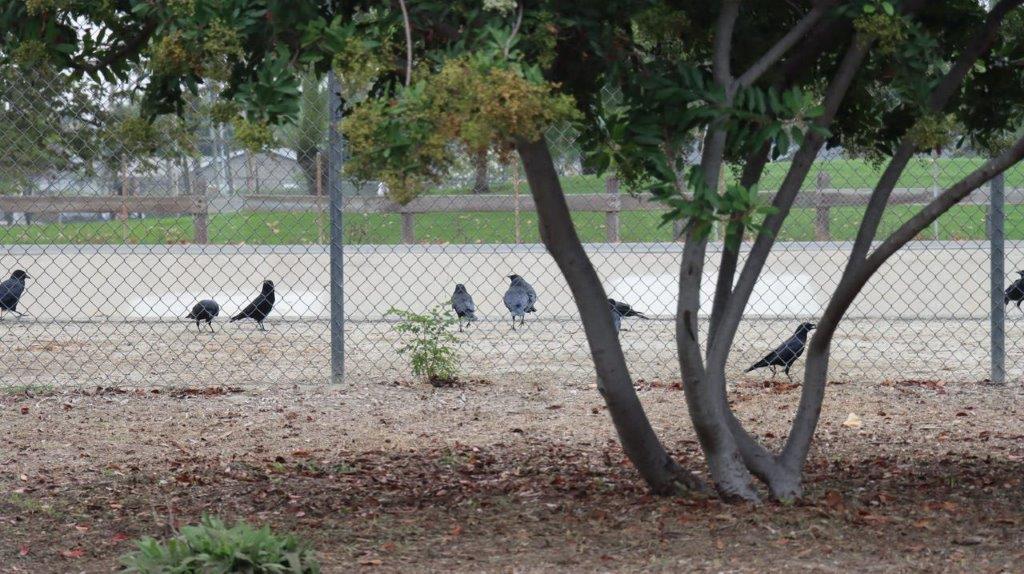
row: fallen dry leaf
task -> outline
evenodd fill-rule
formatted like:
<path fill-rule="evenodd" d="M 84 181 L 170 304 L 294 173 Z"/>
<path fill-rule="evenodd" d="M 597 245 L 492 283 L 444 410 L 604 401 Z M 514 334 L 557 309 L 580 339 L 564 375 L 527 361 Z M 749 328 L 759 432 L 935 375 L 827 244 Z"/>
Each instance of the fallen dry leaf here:
<path fill-rule="evenodd" d="M 85 555 L 85 550 L 81 548 L 73 548 L 75 549 L 61 551 L 60 554 L 63 558 L 74 559 L 80 558 Z"/>
<path fill-rule="evenodd" d="M 831 509 L 835 509 L 840 508 L 843 504 L 843 499 L 842 495 L 838 492 L 834 490 L 830 490 L 826 492 L 825 499 L 826 506 Z"/>
<path fill-rule="evenodd" d="M 846 419 L 842 424 L 842 426 L 849 428 L 857 429 L 862 427 L 862 420 L 856 413 L 850 413 Z"/>

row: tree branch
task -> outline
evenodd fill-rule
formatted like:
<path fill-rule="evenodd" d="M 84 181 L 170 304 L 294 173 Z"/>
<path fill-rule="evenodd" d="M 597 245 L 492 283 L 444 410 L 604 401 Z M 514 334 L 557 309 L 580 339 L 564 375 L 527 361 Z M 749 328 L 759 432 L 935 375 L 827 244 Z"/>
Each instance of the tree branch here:
<path fill-rule="evenodd" d="M 72 60 L 69 64 L 71 68 L 85 73 L 92 72 L 96 72 L 107 67 L 116 62 L 123 60 L 133 53 L 138 51 L 144 44 L 148 42 L 154 32 L 156 31 L 157 25 L 155 21 L 147 21 L 137 35 L 128 40 L 119 47 L 110 51 L 92 63 L 76 62 Z"/>
<path fill-rule="evenodd" d="M 935 198 L 884 240 L 866 260 L 862 271 L 856 275 L 854 281 L 860 284 L 858 290 L 882 264 L 898 250 L 905 245 L 952 207 L 995 176 L 1024 159 L 1024 137 L 1021 137 L 1009 148 L 1001 154 L 990 160 Z"/>
<path fill-rule="evenodd" d="M 411 33 L 411 23 L 405 0 L 398 0 L 402 13 L 404 26 L 406 45 L 406 63 L 405 86 L 409 86 L 411 81 L 412 66 L 413 58 L 413 47 Z"/>
<path fill-rule="evenodd" d="M 517 17 L 509 37 L 505 44 L 503 51 L 503 55 L 507 60 L 511 49 L 512 44 L 520 28 L 524 13 L 524 8 L 521 3 L 517 2 Z"/>
<path fill-rule="evenodd" d="M 981 29 L 972 37 L 956 62 L 929 95 L 926 109 L 931 113 L 936 113 L 941 111 L 960 87 L 977 60 L 990 49 L 997 35 L 1003 20 L 1010 10 L 1024 2 L 1024 0 L 1003 0 L 990 11 Z M 867 206 L 849 257 L 844 277 L 863 261 L 867 254 L 873 241 L 891 193 L 916 150 L 916 146 L 909 135 L 904 135 L 897 149 L 875 187 Z"/>
<path fill-rule="evenodd" d="M 747 87 L 755 82 L 772 66 L 776 63 L 797 43 L 811 30 L 836 2 L 836 0 L 827 0 L 818 3 L 778 41 L 743 73 L 735 82 L 738 86 Z"/>
<path fill-rule="evenodd" d="M 774 243 L 776 237 L 824 141 L 824 137 L 816 133 L 809 133 L 792 160 L 791 166 L 772 204 L 776 211 L 767 217 L 748 256 L 727 307 L 724 312 L 714 340 L 710 342 L 712 354 L 725 353 L 731 344 L 746 304 Z M 819 126 L 826 127 L 831 124 L 855 76 L 870 48 L 872 42 L 857 34 L 853 39 L 827 89 L 823 102 L 824 112 L 816 121 Z"/>
<path fill-rule="evenodd" d="M 714 339 L 722 315 L 731 297 L 743 235 L 743 227 L 739 222 L 729 221 L 727 225 L 726 239 L 730 236 L 729 230 L 733 230 L 738 236 L 734 245 L 730 246 L 728 240 L 724 243 L 722 257 L 721 257 L 709 325 L 709 341 Z M 745 188 L 749 188 L 759 181 L 767 162 L 771 147 L 769 143 L 765 143 L 761 148 L 749 154 L 744 164 L 744 169 L 740 179 L 740 185 Z M 707 349 L 709 354 L 711 345 Z"/>
<path fill-rule="evenodd" d="M 717 20 L 714 43 L 713 62 L 713 72 L 715 81 L 724 88 L 729 88 L 732 81 L 730 66 L 732 38 L 736 20 L 738 16 L 739 0 L 727 0 L 722 3 L 721 11 Z"/>
<path fill-rule="evenodd" d="M 785 467 L 794 470 L 799 469 L 806 458 L 820 412 L 825 390 L 824 382 L 828 365 L 828 352 L 835 327 L 853 301 L 873 274 L 895 253 L 956 204 L 982 185 L 1024 158 L 1024 136 L 999 156 L 990 160 L 935 198 L 885 239 L 877 249 L 860 265 L 840 282 L 819 322 L 820 327 L 808 344 L 808 357 L 800 402 L 790 435 L 779 459 Z"/>

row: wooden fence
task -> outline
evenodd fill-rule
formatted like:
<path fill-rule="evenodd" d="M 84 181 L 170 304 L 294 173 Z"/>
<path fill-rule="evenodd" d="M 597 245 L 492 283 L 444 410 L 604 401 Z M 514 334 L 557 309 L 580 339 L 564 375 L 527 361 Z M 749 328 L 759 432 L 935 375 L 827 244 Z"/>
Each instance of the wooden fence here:
<path fill-rule="evenodd" d="M 0 196 L 0 212 L 15 212 L 52 215 L 68 213 L 114 213 L 126 218 L 128 213 L 141 213 L 158 216 L 190 215 L 194 218 L 195 243 L 203 244 L 208 241 L 207 220 L 211 202 L 201 196 L 154 197 L 96 197 Z M 346 197 L 343 212 L 355 214 L 397 214 L 401 216 L 402 242 L 411 244 L 416 242 L 414 221 L 417 214 L 436 213 L 461 213 L 530 212 L 536 208 L 530 195 L 472 195 L 422 196 L 405 205 L 400 205 L 382 197 Z M 606 241 L 613 243 L 620 241 L 620 213 L 628 211 L 659 211 L 665 208 L 647 196 L 624 195 L 619 192 L 618 182 L 612 178 L 606 180 L 606 194 L 568 194 L 566 198 L 570 209 L 575 212 L 600 212 L 605 214 Z M 831 239 L 830 210 L 837 207 L 866 205 L 872 189 L 836 188 L 802 191 L 797 197 L 793 207 L 815 209 L 815 238 L 822 241 Z M 241 198 L 239 209 L 246 211 L 265 211 L 326 212 L 328 199 L 324 196 L 304 195 L 249 195 Z M 903 188 L 894 190 L 888 204 L 924 204 L 931 200 L 934 192 L 928 188 Z M 1024 189 L 1007 190 L 1007 204 L 1024 204 Z M 969 204 L 987 204 L 987 193 L 977 192 L 963 201 Z M 761 195 L 762 202 L 770 202 L 775 193 L 767 192 Z"/>

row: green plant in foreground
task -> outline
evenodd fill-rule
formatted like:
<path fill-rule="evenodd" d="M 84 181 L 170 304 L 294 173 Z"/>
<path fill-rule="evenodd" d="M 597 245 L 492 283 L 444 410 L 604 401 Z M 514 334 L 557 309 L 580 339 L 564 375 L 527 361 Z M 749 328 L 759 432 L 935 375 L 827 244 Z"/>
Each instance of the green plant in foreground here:
<path fill-rule="evenodd" d="M 431 310 L 426 315 L 392 308 L 387 314 L 398 316 L 401 320 L 396 327 L 399 332 L 411 335 L 410 341 L 398 349 L 399 354 L 410 355 L 413 375 L 424 377 L 434 386 L 446 386 L 456 381 L 458 370 L 458 361 L 456 353 L 451 345 L 458 340 L 450 329 L 458 321 L 442 305 Z"/>
<path fill-rule="evenodd" d="M 178 535 L 164 542 L 146 536 L 137 542 L 138 549 L 121 557 L 124 573 L 157 574 L 213 574 L 242 572 L 253 574 L 318 574 L 321 570 L 312 550 L 295 536 L 274 534 L 268 527 L 256 528 L 241 521 L 230 528 L 217 518 L 204 516 L 198 525 L 182 527 Z"/>

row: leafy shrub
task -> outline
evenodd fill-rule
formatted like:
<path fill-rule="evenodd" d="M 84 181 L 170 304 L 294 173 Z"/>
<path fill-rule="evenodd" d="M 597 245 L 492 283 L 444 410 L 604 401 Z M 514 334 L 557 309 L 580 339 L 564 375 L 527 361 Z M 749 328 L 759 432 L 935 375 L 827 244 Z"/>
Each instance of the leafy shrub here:
<path fill-rule="evenodd" d="M 424 377 L 434 386 L 450 386 L 457 380 L 458 364 L 457 354 L 451 345 L 458 340 L 450 330 L 457 320 L 442 306 L 437 306 L 427 314 L 420 314 L 393 308 L 388 312 L 401 318 L 396 328 L 399 332 L 412 335 L 410 341 L 398 349 L 399 353 L 410 356 L 413 375 Z"/>
<path fill-rule="evenodd" d="M 213 574 L 241 572 L 255 574 L 318 574 L 320 569 L 311 549 L 292 535 L 276 535 L 267 526 L 257 529 L 242 521 L 229 528 L 219 518 L 203 517 L 199 525 L 182 527 L 178 535 L 164 543 L 148 536 L 137 542 L 138 549 L 121 557 L 124 573 L 157 574 Z"/>

